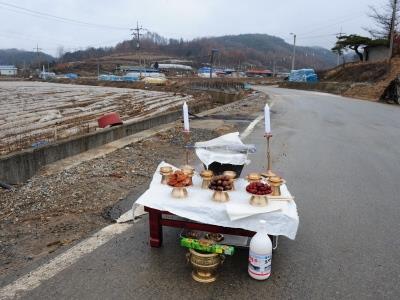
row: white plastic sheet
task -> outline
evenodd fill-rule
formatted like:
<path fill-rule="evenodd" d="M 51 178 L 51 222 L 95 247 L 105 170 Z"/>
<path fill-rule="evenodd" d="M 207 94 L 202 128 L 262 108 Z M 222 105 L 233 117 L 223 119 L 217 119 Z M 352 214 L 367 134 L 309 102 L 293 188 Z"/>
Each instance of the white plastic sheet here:
<path fill-rule="evenodd" d="M 291 239 L 295 238 L 298 227 L 299 221 L 296 204 L 293 200 L 287 201 L 273 201 L 269 206 L 262 208 L 258 208 L 252 207 L 249 203 L 250 195 L 245 191 L 246 181 L 242 179 L 238 179 L 235 184 L 236 190 L 229 192 L 230 202 L 224 203 L 218 203 L 211 200 L 212 191 L 201 189 L 201 177 L 196 173 L 193 179 L 193 186 L 188 188 L 188 198 L 184 199 L 178 199 L 172 198 L 171 193 L 172 188 L 166 185 L 160 184 L 161 176 L 159 173 L 159 168 L 168 164 L 162 162 L 158 167 L 154 175 L 149 188 L 135 203 L 163 211 L 168 211 L 178 216 L 203 223 L 227 227 L 247 229 L 253 231 L 257 231 L 259 227 L 259 220 L 263 219 L 267 221 L 268 234 L 273 235 L 284 235 Z M 228 213 L 228 207 L 230 212 L 241 211 L 240 215 L 234 213 L 230 216 Z M 291 195 L 286 188 L 287 195 Z"/>
<path fill-rule="evenodd" d="M 247 154 L 237 153 L 222 153 L 205 149 L 200 148 L 196 148 L 196 154 L 201 161 L 208 167 L 213 161 L 218 162 L 222 164 L 226 164 L 241 165 L 247 164 L 250 162 L 247 157 Z M 244 145 L 239 136 L 239 132 L 233 132 L 208 141 L 195 143 L 195 147 L 210 147 L 214 146 L 237 145 Z"/>

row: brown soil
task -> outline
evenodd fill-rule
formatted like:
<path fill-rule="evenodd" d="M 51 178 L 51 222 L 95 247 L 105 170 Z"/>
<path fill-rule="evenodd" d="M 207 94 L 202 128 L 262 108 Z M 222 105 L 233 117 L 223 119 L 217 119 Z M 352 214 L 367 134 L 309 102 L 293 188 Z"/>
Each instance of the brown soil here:
<path fill-rule="evenodd" d="M 375 82 L 379 81 L 386 76 L 389 70 L 388 64 L 386 62 L 364 63 L 358 62 L 356 63 L 352 63 L 345 66 L 339 66 L 326 72 L 325 74 L 320 74 L 323 76 L 322 79 L 324 81 L 349 82 L 363 82 L 361 83 L 370 82 Z"/>
<path fill-rule="evenodd" d="M 327 92 L 333 92 L 344 96 L 376 101 L 382 100 L 385 91 L 391 83 L 400 73 L 400 57 L 397 56 L 392 59 L 390 67 L 386 61 L 370 63 L 360 62 L 347 64 L 345 67 L 339 66 L 333 69 L 319 74 L 321 80 L 321 84 L 317 84 L 309 89 L 314 89 Z M 336 89 L 332 88 L 333 85 L 337 85 Z M 329 90 L 325 90 L 327 86 L 329 86 Z"/>

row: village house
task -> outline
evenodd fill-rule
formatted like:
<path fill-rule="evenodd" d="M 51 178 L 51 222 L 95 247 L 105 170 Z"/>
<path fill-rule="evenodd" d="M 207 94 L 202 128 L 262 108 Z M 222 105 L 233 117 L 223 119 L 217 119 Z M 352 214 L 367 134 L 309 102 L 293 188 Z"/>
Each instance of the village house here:
<path fill-rule="evenodd" d="M 15 66 L 11 65 L 0 65 L 0 75 L 9 76 L 16 76 L 17 74 L 17 68 Z"/>

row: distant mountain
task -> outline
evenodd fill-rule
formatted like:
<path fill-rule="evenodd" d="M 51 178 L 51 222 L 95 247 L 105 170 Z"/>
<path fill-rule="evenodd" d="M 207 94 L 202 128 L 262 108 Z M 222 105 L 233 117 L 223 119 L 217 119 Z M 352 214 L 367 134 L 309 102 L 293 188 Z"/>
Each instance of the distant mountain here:
<path fill-rule="evenodd" d="M 264 34 L 249 34 L 231 35 L 216 37 L 199 38 L 188 41 L 173 39 L 167 39 L 155 33 L 147 33 L 141 40 L 141 48 L 140 53 L 149 53 L 161 55 L 168 55 L 172 57 L 193 61 L 195 65 L 201 65 L 209 62 L 211 49 L 218 49 L 218 53 L 215 58 L 214 64 L 226 67 L 241 67 L 245 68 L 254 67 L 262 67 L 271 69 L 275 66 L 277 70 L 286 71 L 290 69 L 293 46 L 287 43 L 281 38 Z M 330 50 L 319 47 L 310 47 L 296 46 L 296 59 L 295 68 L 306 68 L 327 69 L 336 65 L 336 57 Z M 66 53 L 62 58 L 62 62 L 79 61 L 122 53 L 139 53 L 136 49 L 136 42 L 129 40 L 119 43 L 115 47 L 101 48 L 90 48 L 86 50 Z"/>
<path fill-rule="evenodd" d="M 174 49 L 174 53 L 181 55 L 203 57 L 208 55 L 213 48 L 218 49 L 217 63 L 235 65 L 245 65 L 264 66 L 272 69 L 274 64 L 280 69 L 289 69 L 291 66 L 291 60 L 293 49 L 293 45 L 288 44 L 281 38 L 264 34 L 243 34 L 239 35 L 232 35 L 197 39 L 187 43 L 183 43 L 180 47 Z M 335 65 L 335 55 L 329 50 L 319 47 L 308 47 L 296 46 L 295 68 L 311 68 L 324 69 L 329 68 Z"/>
<path fill-rule="evenodd" d="M 0 65 L 15 65 L 21 67 L 25 64 L 26 66 L 38 64 L 40 62 L 50 62 L 56 60 L 52 56 L 42 52 L 37 53 L 32 51 L 27 51 L 15 49 L 0 49 Z"/>

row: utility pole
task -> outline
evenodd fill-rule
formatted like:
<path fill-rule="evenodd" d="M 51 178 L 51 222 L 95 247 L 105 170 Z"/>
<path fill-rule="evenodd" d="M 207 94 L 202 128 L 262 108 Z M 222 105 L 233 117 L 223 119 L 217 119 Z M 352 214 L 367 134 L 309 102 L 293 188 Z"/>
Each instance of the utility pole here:
<path fill-rule="evenodd" d="M 340 62 L 340 54 L 341 56 L 340 52 L 342 52 L 338 50 L 337 55 L 337 66 L 339 66 Z M 340 31 L 341 32 L 337 33 L 336 38 L 338 39 L 343 35 L 342 28 L 341 26 Z"/>
<path fill-rule="evenodd" d="M 213 61 L 214 61 L 214 54 L 218 52 L 218 49 L 212 49 L 211 51 L 210 66 L 210 79 L 212 79 Z"/>
<path fill-rule="evenodd" d="M 140 36 L 144 34 L 141 33 L 141 31 L 145 29 L 141 26 L 139 28 L 139 24 L 137 20 L 137 24 L 136 28 L 129 29 L 133 32 L 131 34 L 133 37 L 133 39 L 136 39 L 136 49 L 139 53 L 140 47 Z M 141 58 L 139 54 L 140 75 L 140 77 L 142 77 L 142 73 Z"/>
<path fill-rule="evenodd" d="M 276 60 L 274 57 L 273 64 L 273 77 L 276 77 Z"/>
<path fill-rule="evenodd" d="M 394 37 L 396 21 L 396 20 L 397 0 L 393 0 L 392 15 L 390 25 L 390 45 L 388 59 L 390 63 L 390 61 L 393 55 L 393 51 Z"/>
<path fill-rule="evenodd" d="M 293 35 L 294 38 L 293 43 L 293 48 L 292 63 L 291 69 L 294 70 L 295 66 L 295 62 L 296 46 L 296 34 L 292 33 L 289 34 Z"/>
<path fill-rule="evenodd" d="M 38 43 L 35 49 L 34 47 L 33 50 L 35 50 L 37 55 L 37 60 L 38 68 L 40 71 L 40 59 L 39 61 L 40 52 L 42 49 L 38 47 Z"/>
<path fill-rule="evenodd" d="M 140 32 L 145 29 L 141 26 L 139 27 L 138 21 L 137 20 L 137 24 L 136 28 L 131 28 L 130 30 L 132 31 L 131 35 L 136 39 L 136 49 L 139 50 L 140 46 L 140 37 L 142 34 Z"/>

